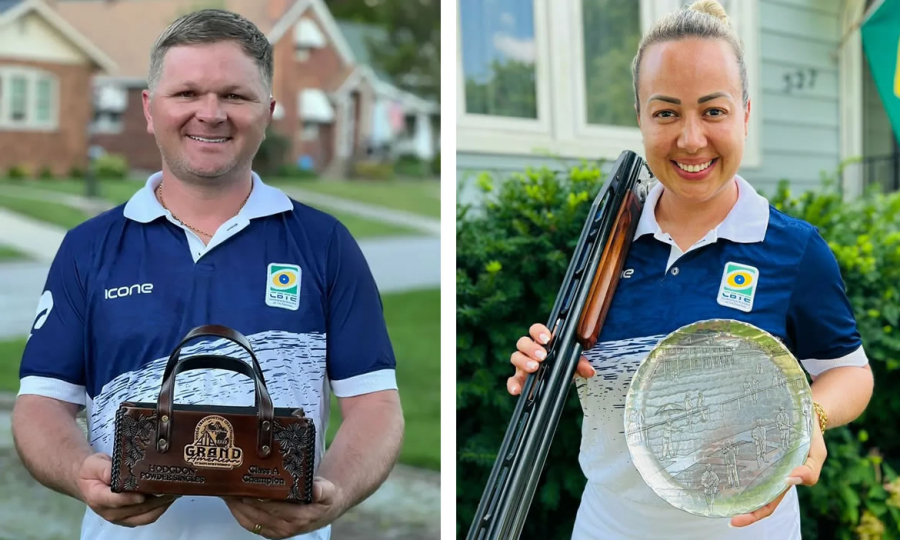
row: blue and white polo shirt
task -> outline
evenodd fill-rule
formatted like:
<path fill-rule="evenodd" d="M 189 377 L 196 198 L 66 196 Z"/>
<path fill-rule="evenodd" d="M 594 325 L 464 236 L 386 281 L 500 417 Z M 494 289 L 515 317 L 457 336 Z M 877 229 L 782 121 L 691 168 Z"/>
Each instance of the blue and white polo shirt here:
<path fill-rule="evenodd" d="M 253 345 L 275 407 L 302 407 L 317 427 L 316 464 L 322 461 L 331 390 L 340 398 L 396 388 L 394 354 L 387 334 L 379 292 L 361 251 L 347 229 L 333 217 L 292 200 L 279 190 L 264 184 L 254 172 L 252 193 L 237 216 L 221 225 L 207 246 L 160 205 L 153 192 L 163 177 L 157 172 L 127 203 L 73 228 L 66 236 L 51 267 L 21 365 L 21 394 L 39 394 L 86 407 L 90 443 L 95 451 L 112 454 L 115 412 L 122 401 L 156 401 L 168 355 L 191 328 L 206 324 L 224 325 L 240 331 Z M 257 538 L 239 526 L 221 499 L 210 497 L 181 497 L 152 525 L 132 529 L 114 526 L 87 509 L 81 537 L 89 540 L 134 539 Z M 253 406 L 253 385 L 245 375 L 200 369 L 178 376 L 175 403 Z M 183 350 L 182 355 L 209 353 L 247 357 L 238 347 L 220 339 L 197 341 Z M 301 538 L 323 540 L 330 536 L 329 527 Z"/>
<path fill-rule="evenodd" d="M 670 539 L 800 539 L 800 525 L 796 491 L 793 487 L 771 517 L 746 528 L 728 528 L 728 520 L 694 516 L 670 506 L 646 485 L 631 461 L 623 431 L 625 397 L 633 374 L 655 345 L 668 334 L 685 325 L 705 319 L 733 319 L 750 323 L 780 338 L 812 376 L 838 366 L 863 366 L 868 364 L 836 260 L 827 245 L 813 226 L 777 211 L 745 181 L 738 176 L 739 199 L 722 223 L 684 253 L 657 224 L 654 209 L 664 189 L 659 183 L 649 195 L 640 218 L 619 285 L 597 344 L 585 354 L 597 372 L 592 378 L 576 380 L 584 415 L 579 462 L 588 480 L 574 530 L 573 539 L 665 538 Z M 732 298 L 722 286 L 731 270 L 750 267 L 757 284 L 749 298 Z"/>

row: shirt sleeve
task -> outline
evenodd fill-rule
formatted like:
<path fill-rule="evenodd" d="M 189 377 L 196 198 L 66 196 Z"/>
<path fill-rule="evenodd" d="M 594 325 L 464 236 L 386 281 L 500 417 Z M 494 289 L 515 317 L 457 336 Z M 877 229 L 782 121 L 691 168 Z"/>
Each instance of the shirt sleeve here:
<path fill-rule="evenodd" d="M 85 354 L 84 339 L 85 289 L 78 269 L 68 234 L 59 249 L 49 271 L 44 290 L 40 298 L 20 367 L 20 386 L 19 395 L 36 394 L 85 406 Z"/>
<path fill-rule="evenodd" d="M 797 279 L 791 298 L 787 321 L 787 332 L 797 358 L 810 374 L 816 376 L 829 369 L 846 366 L 866 366 L 868 362 L 836 259 L 823 238 L 814 230 L 808 240 L 806 250 L 798 269 Z"/>
<path fill-rule="evenodd" d="M 361 249 L 344 226 L 338 222 L 332 234 L 328 250 L 328 263 L 327 368 L 334 394 L 339 397 L 348 397 L 397 388 L 395 374 L 395 359 L 384 319 L 381 299 L 374 280 Z"/>

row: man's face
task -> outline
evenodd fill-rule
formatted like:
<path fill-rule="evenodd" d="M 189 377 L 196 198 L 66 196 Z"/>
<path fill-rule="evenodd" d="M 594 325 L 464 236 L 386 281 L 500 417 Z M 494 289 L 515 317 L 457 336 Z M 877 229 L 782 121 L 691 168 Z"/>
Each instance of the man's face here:
<path fill-rule="evenodd" d="M 154 134 L 165 165 L 178 179 L 223 177 L 232 172 L 242 175 L 247 170 L 265 135 L 265 130 L 270 121 L 275 102 L 270 98 L 257 65 L 235 42 L 220 42 L 212 44 L 173 47 L 165 55 L 160 79 L 151 98 L 146 89 L 143 94 L 143 105 L 149 133 Z"/>
<path fill-rule="evenodd" d="M 739 69 L 733 50 L 724 40 L 685 39 L 656 44 L 647 48 L 642 61 L 639 78 L 640 111 L 638 119 L 649 167 L 667 190 L 684 201 L 698 202 L 707 201 L 717 194 L 736 174 L 742 159 L 750 108 L 742 106 L 742 90 Z"/>

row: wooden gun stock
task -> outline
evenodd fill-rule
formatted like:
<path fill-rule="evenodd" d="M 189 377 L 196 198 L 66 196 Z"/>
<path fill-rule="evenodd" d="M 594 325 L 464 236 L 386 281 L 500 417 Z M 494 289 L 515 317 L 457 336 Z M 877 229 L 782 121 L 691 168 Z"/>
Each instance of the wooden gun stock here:
<path fill-rule="evenodd" d="M 624 264 L 642 209 L 642 203 L 633 192 L 629 192 L 616 217 L 614 228 L 605 248 L 598 269 L 591 286 L 587 304 L 581 315 L 576 338 L 585 351 L 591 349 L 596 343 L 603 325 L 623 268 Z"/>

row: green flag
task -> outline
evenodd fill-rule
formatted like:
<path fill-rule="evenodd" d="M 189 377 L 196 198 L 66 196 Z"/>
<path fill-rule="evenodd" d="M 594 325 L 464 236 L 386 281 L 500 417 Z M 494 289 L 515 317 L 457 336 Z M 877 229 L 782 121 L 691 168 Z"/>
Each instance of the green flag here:
<path fill-rule="evenodd" d="M 884 0 L 861 26 L 861 33 L 864 50 L 869 62 L 873 78 L 898 141 L 900 141 L 900 0 Z"/>

